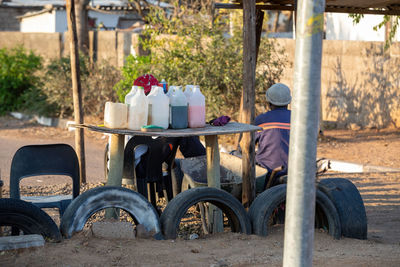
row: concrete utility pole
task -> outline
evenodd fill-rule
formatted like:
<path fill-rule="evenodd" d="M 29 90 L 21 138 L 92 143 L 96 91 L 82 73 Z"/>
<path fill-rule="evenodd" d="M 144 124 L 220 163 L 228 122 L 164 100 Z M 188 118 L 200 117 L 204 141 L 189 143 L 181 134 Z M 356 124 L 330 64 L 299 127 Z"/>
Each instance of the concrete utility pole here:
<path fill-rule="evenodd" d="M 74 0 L 67 0 L 67 15 L 68 29 L 70 44 L 71 75 L 72 81 L 73 98 L 74 106 L 74 115 L 76 124 L 82 124 L 83 122 L 82 98 L 80 78 L 80 70 L 79 59 L 77 35 L 76 27 L 75 10 Z M 84 139 L 84 133 L 82 128 L 75 128 L 75 147 L 80 167 L 80 180 L 81 184 L 86 182 L 86 177 Z"/>
<path fill-rule="evenodd" d="M 324 21 L 325 0 L 298 0 L 297 5 L 296 44 L 293 97 L 292 105 L 288 178 L 286 205 L 284 247 L 283 266 L 312 266 L 315 207 L 315 191 L 316 159 L 320 104 L 322 44 Z"/>

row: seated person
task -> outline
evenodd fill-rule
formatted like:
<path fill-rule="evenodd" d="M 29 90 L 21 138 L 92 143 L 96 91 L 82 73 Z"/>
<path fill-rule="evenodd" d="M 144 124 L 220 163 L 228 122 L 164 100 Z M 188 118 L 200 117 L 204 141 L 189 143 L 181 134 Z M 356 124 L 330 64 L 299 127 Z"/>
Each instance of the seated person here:
<path fill-rule="evenodd" d="M 256 162 L 263 167 L 268 169 L 270 171 L 278 167 L 283 166 L 287 169 L 289 144 L 290 128 L 290 120 L 291 112 L 288 108 L 288 105 L 291 101 L 290 89 L 285 84 L 277 83 L 270 87 L 266 92 L 266 97 L 269 109 L 267 112 L 260 115 L 255 118 L 254 124 L 264 129 L 256 133 L 255 138 L 255 142 L 258 143 L 258 149 L 256 153 Z"/>
<path fill-rule="evenodd" d="M 273 169 L 283 166 L 283 170 L 279 174 L 287 174 L 288 159 L 290 128 L 290 120 L 291 112 L 288 108 L 288 105 L 291 101 L 290 89 L 285 85 L 281 83 L 276 83 L 266 90 L 266 97 L 269 109 L 267 112 L 260 115 L 255 118 L 254 124 L 263 128 L 263 130 L 256 133 L 255 136 L 255 142 L 258 143 L 258 149 L 256 152 L 256 163 L 269 170 L 264 187 L 265 189 Z"/>
<path fill-rule="evenodd" d="M 277 174 L 286 174 L 287 172 L 290 129 L 290 120 L 291 112 L 288 108 L 288 105 L 291 101 L 291 96 L 290 89 L 285 85 L 281 83 L 276 83 L 266 90 L 266 98 L 269 111 L 259 115 L 255 118 L 254 124 L 264 129 L 255 133 L 255 143 L 259 145 L 256 151 L 256 164 L 260 165 L 268 170 L 267 178 L 265 182 L 264 189 L 268 182 L 269 177 L 274 169 L 283 166 L 283 170 Z M 236 155 L 240 155 L 240 150 L 238 151 L 232 151 L 231 154 Z"/>

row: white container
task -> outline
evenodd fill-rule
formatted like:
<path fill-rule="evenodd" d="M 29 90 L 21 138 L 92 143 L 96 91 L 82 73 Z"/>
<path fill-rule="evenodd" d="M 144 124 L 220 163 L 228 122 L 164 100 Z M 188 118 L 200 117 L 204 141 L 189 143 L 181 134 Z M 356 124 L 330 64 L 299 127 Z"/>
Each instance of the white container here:
<path fill-rule="evenodd" d="M 188 99 L 188 126 L 191 128 L 205 127 L 205 98 L 203 94 L 201 93 L 199 85 L 195 85 L 192 91 L 192 93 Z"/>
<path fill-rule="evenodd" d="M 138 90 L 138 89 L 142 87 L 139 86 L 132 86 L 131 90 L 125 97 L 125 101 L 123 102 L 129 106 L 129 103 L 131 99 Z"/>
<path fill-rule="evenodd" d="M 174 91 L 170 97 L 170 127 L 174 129 L 183 129 L 188 127 L 188 102 L 186 97 L 182 91 L 180 86 L 177 86 Z"/>
<path fill-rule="evenodd" d="M 137 91 L 130 100 L 129 102 L 128 123 L 128 129 L 135 130 L 140 130 L 142 126 L 146 126 L 148 121 L 148 99 L 144 93 L 144 89 L 140 86 Z"/>
<path fill-rule="evenodd" d="M 171 96 L 175 91 L 177 87 L 180 87 L 178 86 L 171 85 L 170 87 L 169 85 L 168 92 L 165 94 L 169 97 L 171 97 Z"/>
<path fill-rule="evenodd" d="M 194 86 L 195 85 L 187 85 L 186 84 L 184 93 L 187 99 L 189 99 L 189 98 L 192 93 Z"/>
<path fill-rule="evenodd" d="M 123 103 L 120 103 L 106 102 L 105 107 L 104 119 L 104 123 L 105 127 L 116 129 L 114 128 L 126 128 L 127 126 L 127 105 Z"/>
<path fill-rule="evenodd" d="M 147 96 L 149 101 L 149 111 L 148 115 L 149 119 L 149 124 L 158 126 L 167 129 L 169 125 L 169 100 L 168 96 L 164 93 L 163 88 L 159 86 L 152 86 L 151 93 Z"/>

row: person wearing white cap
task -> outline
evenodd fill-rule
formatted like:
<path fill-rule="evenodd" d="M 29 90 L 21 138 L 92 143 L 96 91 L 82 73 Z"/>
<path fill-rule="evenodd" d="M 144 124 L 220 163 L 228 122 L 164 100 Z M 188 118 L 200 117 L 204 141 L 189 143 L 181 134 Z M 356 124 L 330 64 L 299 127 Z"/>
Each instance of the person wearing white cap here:
<path fill-rule="evenodd" d="M 276 168 L 283 166 L 282 174 L 287 173 L 287 169 L 290 129 L 290 121 L 291 111 L 287 109 L 291 101 L 291 93 L 289 87 L 281 83 L 276 83 L 267 89 L 266 94 L 266 99 L 269 107 L 269 111 L 260 115 L 255 118 L 254 124 L 264 129 L 255 133 L 255 141 L 258 146 L 256 153 L 256 163 L 269 170 L 269 174 Z"/>

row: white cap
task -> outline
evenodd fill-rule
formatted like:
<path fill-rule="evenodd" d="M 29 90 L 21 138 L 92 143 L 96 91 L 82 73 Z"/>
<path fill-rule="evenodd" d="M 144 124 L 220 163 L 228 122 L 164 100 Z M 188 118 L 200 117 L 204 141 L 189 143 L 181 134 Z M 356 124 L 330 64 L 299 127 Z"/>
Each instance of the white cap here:
<path fill-rule="evenodd" d="M 277 83 L 268 88 L 266 92 L 266 97 L 267 101 L 276 106 L 284 106 L 288 105 L 291 101 L 291 98 L 290 91 L 289 87 L 284 84 L 280 83 Z"/>

